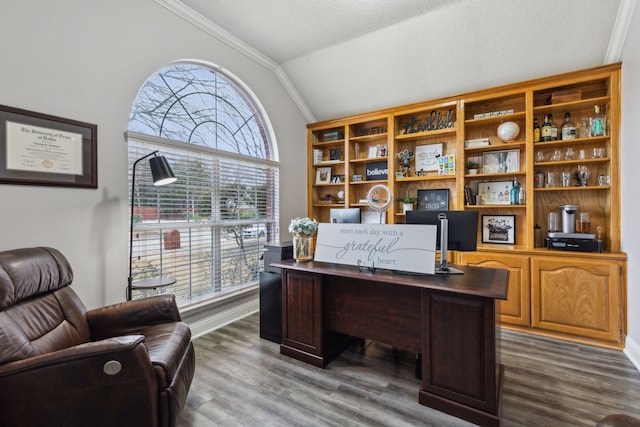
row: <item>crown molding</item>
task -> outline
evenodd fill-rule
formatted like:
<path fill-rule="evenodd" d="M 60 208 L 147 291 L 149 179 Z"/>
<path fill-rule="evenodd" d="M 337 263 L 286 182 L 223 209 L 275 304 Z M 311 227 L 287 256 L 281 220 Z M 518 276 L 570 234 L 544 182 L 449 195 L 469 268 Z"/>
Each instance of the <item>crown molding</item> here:
<path fill-rule="evenodd" d="M 305 118 L 309 123 L 317 121 L 309 108 L 287 75 L 279 64 L 213 22 L 177 0 L 155 0 L 156 3 L 164 7 L 183 19 L 199 28 L 245 56 L 263 66 L 274 73 Z"/>
<path fill-rule="evenodd" d="M 632 18 L 633 17 L 633 13 L 637 0 L 621 0 L 616 19 L 605 57 L 604 63 L 607 64 L 615 63 L 620 61 L 624 44 Z"/>

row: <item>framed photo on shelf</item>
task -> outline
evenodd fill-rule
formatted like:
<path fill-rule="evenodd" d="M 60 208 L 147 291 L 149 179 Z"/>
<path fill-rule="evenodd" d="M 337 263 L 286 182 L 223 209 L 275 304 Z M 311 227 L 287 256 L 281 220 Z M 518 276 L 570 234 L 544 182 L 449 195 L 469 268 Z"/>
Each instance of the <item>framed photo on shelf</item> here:
<path fill-rule="evenodd" d="M 510 191 L 513 186 L 512 181 L 489 181 L 487 182 L 479 182 L 477 186 L 478 204 L 481 205 L 510 205 Z"/>
<path fill-rule="evenodd" d="M 421 171 L 438 171 L 438 157 L 442 156 L 443 152 L 443 143 L 436 143 L 438 144 L 417 145 L 415 149 L 415 168 L 416 172 Z"/>
<path fill-rule="evenodd" d="M 331 167 L 320 167 L 316 168 L 316 184 L 330 184 L 331 182 Z"/>
<path fill-rule="evenodd" d="M 0 183 L 69 187 L 97 188 L 97 125 L 16 108 L 0 105 Z"/>
<path fill-rule="evenodd" d="M 417 191 L 417 210 L 429 210 L 434 211 L 449 210 L 449 189 L 423 189 Z"/>
<path fill-rule="evenodd" d="M 373 146 L 369 147 L 368 152 L 368 158 L 375 158 L 379 156 L 378 149 L 379 148 L 376 144 L 376 146 Z"/>
<path fill-rule="evenodd" d="M 482 243 L 513 244 L 515 244 L 515 215 L 482 215 Z"/>
<path fill-rule="evenodd" d="M 502 173 L 519 172 L 520 168 L 519 164 L 520 156 L 520 149 L 515 149 L 513 150 L 509 150 L 486 152 L 483 153 L 483 173 Z"/>

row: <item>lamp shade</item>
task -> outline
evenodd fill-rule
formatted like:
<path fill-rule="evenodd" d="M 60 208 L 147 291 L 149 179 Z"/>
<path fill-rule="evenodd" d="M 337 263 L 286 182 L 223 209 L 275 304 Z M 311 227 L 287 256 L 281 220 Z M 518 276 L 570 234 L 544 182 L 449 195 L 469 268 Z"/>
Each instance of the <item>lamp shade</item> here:
<path fill-rule="evenodd" d="M 154 186 L 160 186 L 164 185 L 169 184 L 176 181 L 177 179 L 165 157 L 157 155 L 149 159 L 150 167 L 153 179 Z"/>

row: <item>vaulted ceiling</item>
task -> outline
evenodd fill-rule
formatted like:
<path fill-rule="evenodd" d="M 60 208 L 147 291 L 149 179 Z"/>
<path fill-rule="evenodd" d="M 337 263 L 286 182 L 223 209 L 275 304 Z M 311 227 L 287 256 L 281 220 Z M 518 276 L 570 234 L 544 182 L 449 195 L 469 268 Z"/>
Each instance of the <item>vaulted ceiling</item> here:
<path fill-rule="evenodd" d="M 291 92 L 309 121 L 321 120 L 467 92 L 484 88 L 600 65 L 618 60 L 635 0 L 299 0 L 174 0 L 192 16 L 226 34 L 227 43 L 244 46 L 244 50 L 272 67 Z"/>

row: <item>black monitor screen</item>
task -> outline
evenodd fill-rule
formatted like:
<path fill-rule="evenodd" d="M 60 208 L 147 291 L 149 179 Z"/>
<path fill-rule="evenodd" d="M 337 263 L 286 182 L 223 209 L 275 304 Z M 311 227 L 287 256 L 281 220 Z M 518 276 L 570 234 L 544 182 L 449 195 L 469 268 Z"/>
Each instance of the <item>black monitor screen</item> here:
<path fill-rule="evenodd" d="M 360 208 L 330 208 L 330 223 L 361 223 L 361 212 Z"/>
<path fill-rule="evenodd" d="M 478 211 L 406 211 L 406 224 L 424 224 L 435 225 L 438 227 L 437 234 L 437 249 L 441 249 L 440 238 L 440 224 L 439 214 L 445 214 L 448 220 L 448 239 L 447 250 L 470 251 L 475 251 L 477 244 L 478 218 Z"/>

